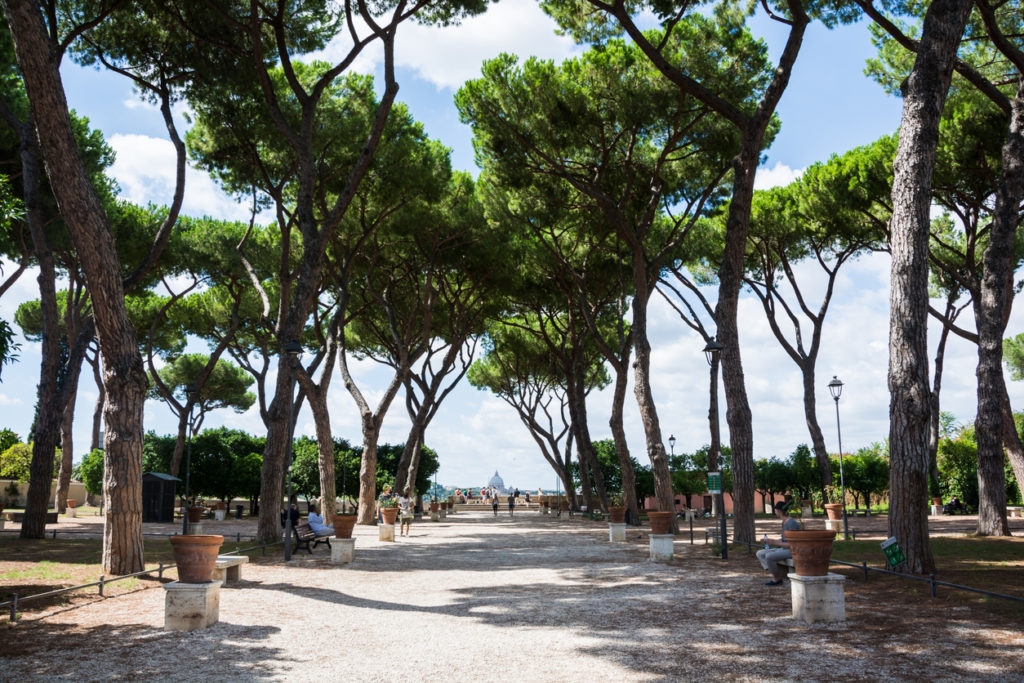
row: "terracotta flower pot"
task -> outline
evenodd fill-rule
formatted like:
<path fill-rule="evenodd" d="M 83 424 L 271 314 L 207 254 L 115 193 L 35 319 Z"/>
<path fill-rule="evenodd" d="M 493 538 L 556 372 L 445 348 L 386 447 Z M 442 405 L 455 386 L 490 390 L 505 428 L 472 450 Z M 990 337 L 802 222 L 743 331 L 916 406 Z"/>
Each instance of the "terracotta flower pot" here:
<path fill-rule="evenodd" d="M 625 517 L 626 507 L 622 506 L 611 506 L 609 509 L 609 523 L 624 523 Z"/>
<path fill-rule="evenodd" d="M 824 576 L 828 574 L 829 563 L 836 531 L 832 530 L 815 529 L 813 530 L 790 530 L 785 532 L 785 538 L 788 542 L 795 566 L 796 574 L 800 576 Z"/>
<path fill-rule="evenodd" d="M 560 509 L 563 511 L 569 511 L 570 507 L 568 501 L 561 501 L 560 504 Z"/>
<path fill-rule="evenodd" d="M 188 507 L 188 521 L 191 523 L 197 523 L 201 521 L 204 510 L 204 507 Z"/>
<path fill-rule="evenodd" d="M 345 539 L 352 538 L 352 533 L 357 519 L 356 515 L 337 515 L 332 518 L 332 522 L 336 538 Z"/>
<path fill-rule="evenodd" d="M 932 500 L 932 504 L 937 505 L 942 505 L 942 498 L 940 497 L 934 497 L 930 500 Z"/>
<path fill-rule="evenodd" d="M 385 524 L 394 524 L 397 518 L 398 512 L 398 507 L 392 508 L 383 508 L 382 513 L 383 519 Z"/>
<path fill-rule="evenodd" d="M 429 504 L 429 509 L 431 513 L 435 513 L 439 511 L 440 507 L 440 503 L 434 502 L 433 502 Z"/>
<path fill-rule="evenodd" d="M 839 503 L 829 503 L 824 505 L 825 510 L 829 520 L 838 520 L 842 519 L 842 512 L 843 506 Z"/>
<path fill-rule="evenodd" d="M 225 510 L 226 508 L 226 503 L 223 501 L 217 501 L 214 506 L 215 509 L 220 510 Z"/>
<path fill-rule="evenodd" d="M 211 581 L 216 560 L 223 541 L 223 535 L 179 535 L 170 537 L 174 558 L 178 573 L 179 581 L 183 583 L 206 583 Z"/>
<path fill-rule="evenodd" d="M 672 512 L 668 511 L 649 511 L 648 514 L 650 520 L 651 530 L 651 534 L 661 535 L 670 533 Z"/>
<path fill-rule="evenodd" d="M 67 507 L 71 508 L 75 508 L 77 504 L 77 502 L 73 499 L 68 499 L 67 502 Z M 3 510 L 1 509 L 0 509 L 1 512 Z"/>

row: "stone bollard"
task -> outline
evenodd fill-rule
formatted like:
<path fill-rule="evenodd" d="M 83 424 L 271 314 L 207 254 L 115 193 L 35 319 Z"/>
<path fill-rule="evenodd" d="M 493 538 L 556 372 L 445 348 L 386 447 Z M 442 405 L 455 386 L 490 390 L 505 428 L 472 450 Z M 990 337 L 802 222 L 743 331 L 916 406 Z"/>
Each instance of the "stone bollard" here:
<path fill-rule="evenodd" d="M 670 561 L 673 557 L 674 549 L 674 534 L 649 534 L 650 544 L 650 560 L 658 562 Z"/>
<path fill-rule="evenodd" d="M 202 522 L 190 522 L 188 525 L 188 534 L 193 535 L 202 535 L 204 534 Z"/>
<path fill-rule="evenodd" d="M 207 627 L 217 623 L 219 616 L 219 593 L 221 585 L 220 581 L 197 584 L 176 581 L 162 585 L 166 592 L 164 629 L 171 631 L 191 631 Z"/>
<path fill-rule="evenodd" d="M 395 524 L 378 524 L 379 534 L 379 541 L 388 541 L 395 542 Z"/>
<path fill-rule="evenodd" d="M 625 531 L 626 525 L 625 523 L 609 523 L 609 540 L 612 542 L 624 542 L 626 539 L 626 535 Z"/>
<path fill-rule="evenodd" d="M 351 562 L 354 558 L 354 551 L 356 539 L 352 538 L 346 539 L 332 539 L 331 552 L 331 564 L 346 564 Z M 393 524 L 392 527 L 392 541 L 394 540 L 393 531 Z"/>
<path fill-rule="evenodd" d="M 845 621 L 844 576 L 830 572 L 825 576 L 799 576 L 792 572 L 789 576 L 791 583 L 792 611 L 794 618 L 809 624 L 820 622 L 836 622 Z"/>

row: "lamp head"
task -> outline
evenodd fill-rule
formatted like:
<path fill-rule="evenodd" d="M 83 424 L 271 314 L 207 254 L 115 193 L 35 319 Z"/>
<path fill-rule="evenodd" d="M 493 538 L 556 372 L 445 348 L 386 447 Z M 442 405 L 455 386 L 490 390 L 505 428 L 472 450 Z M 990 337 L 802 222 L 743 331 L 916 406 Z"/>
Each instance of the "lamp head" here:
<path fill-rule="evenodd" d="M 842 392 L 843 384 L 836 376 L 833 376 L 833 379 L 829 382 L 828 387 L 831 394 L 834 400 L 838 401 L 840 397 Z"/>
<path fill-rule="evenodd" d="M 196 397 L 199 392 L 199 388 L 193 384 L 189 384 L 183 389 L 186 395 L 189 399 Z"/>
<path fill-rule="evenodd" d="M 706 356 L 707 361 L 709 365 L 712 365 L 716 355 L 725 347 L 714 339 L 711 339 L 703 350 Z"/>
<path fill-rule="evenodd" d="M 299 358 L 303 352 L 303 347 L 297 341 L 290 341 L 284 345 L 283 350 L 285 353 L 293 359 Z"/>
<path fill-rule="evenodd" d="M 670 435 L 669 439 L 668 440 L 670 445 L 671 446 L 669 447 L 674 449 L 674 445 L 676 441 L 676 437 L 673 436 L 675 435 Z"/>

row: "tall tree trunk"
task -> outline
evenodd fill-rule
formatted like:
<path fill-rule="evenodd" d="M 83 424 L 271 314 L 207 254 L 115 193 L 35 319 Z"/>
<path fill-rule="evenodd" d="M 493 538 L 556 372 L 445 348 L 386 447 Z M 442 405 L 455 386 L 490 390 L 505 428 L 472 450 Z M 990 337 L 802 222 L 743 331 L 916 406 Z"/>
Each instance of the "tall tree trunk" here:
<path fill-rule="evenodd" d="M 281 539 L 280 513 L 283 496 L 282 484 L 289 451 L 291 431 L 289 415 L 292 396 L 291 368 L 283 349 L 278 358 L 278 371 L 274 397 L 268 410 L 267 433 L 261 470 L 257 540 L 270 544 Z"/>
<path fill-rule="evenodd" d="M 178 417 L 178 423 L 177 436 L 175 442 L 169 467 L 169 473 L 171 476 L 178 477 L 181 470 L 181 463 L 184 452 L 189 427 L 188 422 L 190 412 L 187 407 Z"/>
<path fill-rule="evenodd" d="M 71 478 L 71 472 L 73 465 L 73 423 L 76 405 L 76 397 L 82 365 L 81 360 L 72 367 L 69 363 L 65 380 L 67 397 L 62 418 L 61 431 L 61 458 L 58 472 L 55 505 L 57 512 L 62 514 L 66 512 L 67 502 Z"/>
<path fill-rule="evenodd" d="M 636 494 L 636 486 L 635 473 L 626 438 L 623 420 L 623 411 L 628 381 L 628 374 L 623 370 L 616 370 L 609 426 L 611 430 L 621 471 L 623 499 L 629 513 L 630 522 L 635 525 L 639 525 L 639 506 Z M 622 359 L 623 367 L 628 367 L 630 353 L 627 350 Z"/>
<path fill-rule="evenodd" d="M 1008 394 L 1004 384 L 1004 389 L 1002 402 L 1003 418 L 1003 440 L 1005 449 L 1017 482 L 1018 488 L 1024 499 L 1024 448 L 1016 428 L 1016 424 Z"/>
<path fill-rule="evenodd" d="M 904 546 L 909 572 L 926 573 L 935 569 L 928 537 L 927 488 L 930 399 L 927 350 L 928 258 L 932 175 L 939 132 L 939 124 L 951 76 L 953 62 L 972 4 L 969 0 L 934 0 L 926 12 L 919 49 L 913 69 L 905 83 L 904 104 L 892 191 L 893 210 L 890 225 L 892 261 L 891 267 L 889 388 L 890 392 L 890 460 L 891 470 L 889 532 Z"/>
<path fill-rule="evenodd" d="M 94 407 L 92 420 L 90 444 L 90 452 L 99 449 L 102 445 L 102 419 L 103 409 L 106 399 L 106 392 L 102 377 L 102 359 L 97 349 L 94 361 L 90 363 L 93 373 L 93 378 L 97 388 L 97 397 Z"/>
<path fill-rule="evenodd" d="M 824 488 L 832 483 L 831 465 L 821 428 L 816 415 L 815 384 L 816 377 L 813 357 L 800 365 L 803 388 L 803 399 L 805 418 L 819 470 L 821 486 Z"/>
<path fill-rule="evenodd" d="M 299 374 L 313 415 L 318 447 L 318 466 L 320 489 L 320 513 L 329 524 L 332 517 L 336 514 L 335 509 L 336 492 L 334 458 L 334 448 L 330 420 L 325 393 L 309 379 Z M 325 367 L 325 371 L 330 368 L 331 361 Z"/>
<path fill-rule="evenodd" d="M 738 335 L 738 298 L 743 276 L 746 241 L 748 233 L 754 180 L 764 129 L 747 126 L 743 133 L 741 152 L 734 160 L 734 180 L 726 227 L 725 249 L 719 272 L 719 293 L 715 311 L 716 339 L 723 347 L 721 353 L 722 378 L 726 399 L 726 418 L 729 429 L 732 458 L 734 521 L 734 539 L 743 542 L 754 542 L 754 497 L 752 416 L 746 392 Z"/>
<path fill-rule="evenodd" d="M 944 354 L 950 331 L 949 325 L 943 324 L 938 343 L 934 363 L 934 373 L 930 398 L 931 413 L 930 418 L 929 445 L 929 475 L 930 485 L 938 492 L 940 484 L 937 460 L 938 445 L 940 437 L 940 424 L 941 414 L 940 403 L 941 383 L 944 365 Z M 950 317 L 955 309 L 954 293 L 950 293 L 947 299 L 945 319 L 951 322 Z"/>
<path fill-rule="evenodd" d="M 1002 340 L 1013 296 L 1013 249 L 1019 218 L 1019 208 L 1024 188 L 1024 77 L 1018 76 L 1018 90 L 1013 102 L 1007 136 L 1002 152 L 1002 175 L 997 186 L 995 209 L 990 227 L 989 243 L 983 255 L 984 273 L 981 282 L 981 295 L 975 306 L 979 342 L 978 381 L 978 411 L 976 423 L 976 435 L 978 447 L 979 511 L 977 533 L 983 535 L 1010 535 L 1006 512 L 1006 495 L 1003 442 L 1003 397 L 1006 392 L 1002 364 Z"/>

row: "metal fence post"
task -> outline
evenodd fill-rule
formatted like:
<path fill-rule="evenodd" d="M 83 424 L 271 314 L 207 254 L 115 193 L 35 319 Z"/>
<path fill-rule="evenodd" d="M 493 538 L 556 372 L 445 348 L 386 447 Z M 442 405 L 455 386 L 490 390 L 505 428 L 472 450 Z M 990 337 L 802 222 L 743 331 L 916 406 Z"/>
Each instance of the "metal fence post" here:
<path fill-rule="evenodd" d="M 163 576 L 163 569 L 164 569 L 162 560 L 159 562 L 158 573 L 158 579 L 162 580 Z"/>
<path fill-rule="evenodd" d="M 933 571 L 929 576 L 930 592 L 932 598 L 936 598 L 936 590 L 935 575 Z"/>
<path fill-rule="evenodd" d="M 863 562 L 862 560 L 862 565 L 864 577 L 864 581 L 867 582 L 868 578 L 868 567 L 867 562 L 865 559 Z"/>
<path fill-rule="evenodd" d="M 12 622 L 16 621 L 17 617 L 17 612 L 18 594 L 15 592 L 11 594 L 12 600 L 10 610 L 10 621 Z"/>
<path fill-rule="evenodd" d="M 99 594 L 102 598 L 104 595 L 104 584 L 105 578 L 102 574 L 99 579 L 99 584 L 98 588 Z"/>

